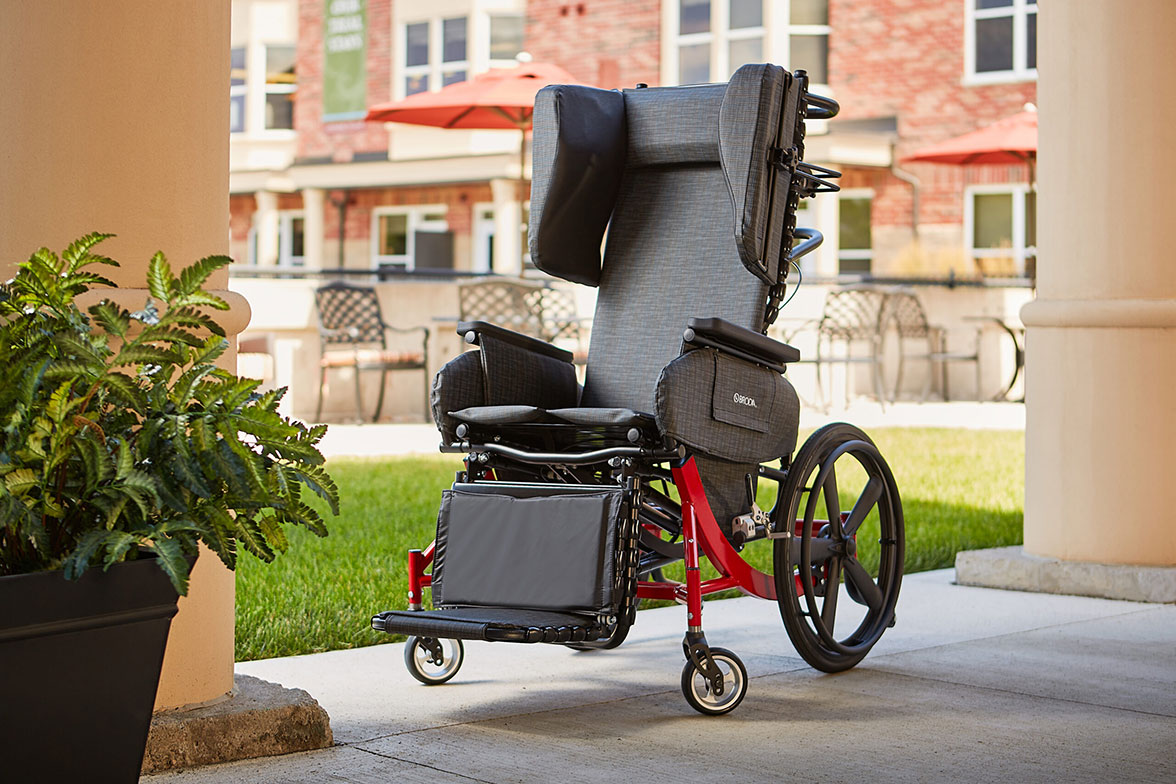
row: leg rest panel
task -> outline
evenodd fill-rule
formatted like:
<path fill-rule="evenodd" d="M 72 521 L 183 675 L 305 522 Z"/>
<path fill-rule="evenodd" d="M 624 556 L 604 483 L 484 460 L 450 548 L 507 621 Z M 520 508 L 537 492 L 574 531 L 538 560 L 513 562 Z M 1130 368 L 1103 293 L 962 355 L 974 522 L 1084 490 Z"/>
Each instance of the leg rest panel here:
<path fill-rule="evenodd" d="M 574 614 L 497 608 L 454 608 L 426 612 L 390 611 L 380 613 L 372 618 L 372 629 L 389 633 L 459 639 L 537 643 L 537 642 L 558 643 L 601 639 L 608 636 L 608 630 L 596 621 L 595 617 Z"/>

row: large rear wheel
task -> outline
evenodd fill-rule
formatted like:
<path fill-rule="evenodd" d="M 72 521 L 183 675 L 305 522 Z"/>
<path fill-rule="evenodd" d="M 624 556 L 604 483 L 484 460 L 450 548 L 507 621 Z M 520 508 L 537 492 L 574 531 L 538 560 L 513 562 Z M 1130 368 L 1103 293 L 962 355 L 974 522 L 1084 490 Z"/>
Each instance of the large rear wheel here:
<path fill-rule="evenodd" d="M 792 536 L 775 540 L 773 558 L 777 597 L 784 625 L 797 651 L 811 666 L 826 672 L 839 672 L 855 666 L 893 623 L 903 570 L 904 528 L 901 500 L 891 470 L 867 435 L 853 425 L 834 423 L 818 430 L 803 445 L 790 465 L 772 516 L 776 532 L 792 526 Z"/>

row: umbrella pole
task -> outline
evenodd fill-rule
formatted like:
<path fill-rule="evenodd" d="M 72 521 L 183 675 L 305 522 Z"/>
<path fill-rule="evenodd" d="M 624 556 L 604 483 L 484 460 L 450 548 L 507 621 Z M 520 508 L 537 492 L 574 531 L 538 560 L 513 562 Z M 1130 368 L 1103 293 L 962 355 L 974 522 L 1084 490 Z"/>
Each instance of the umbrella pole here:
<path fill-rule="evenodd" d="M 517 195 L 519 202 L 519 214 L 520 224 L 515 230 L 521 234 L 522 230 L 523 209 L 525 204 L 524 185 L 525 181 L 526 127 L 520 127 L 520 140 L 519 163 L 520 167 L 519 176 L 519 185 L 517 189 Z M 525 261 L 527 249 L 526 239 L 520 236 L 520 258 L 519 277 L 522 278 L 525 270 Z"/>

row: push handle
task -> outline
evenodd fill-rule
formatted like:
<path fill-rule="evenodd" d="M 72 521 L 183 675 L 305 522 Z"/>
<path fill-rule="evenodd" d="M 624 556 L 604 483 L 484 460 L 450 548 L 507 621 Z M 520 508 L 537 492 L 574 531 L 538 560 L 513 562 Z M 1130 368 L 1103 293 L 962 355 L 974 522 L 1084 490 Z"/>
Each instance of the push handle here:
<path fill-rule="evenodd" d="M 800 239 L 803 241 L 794 247 L 789 254 L 789 259 L 794 261 L 804 256 L 818 248 L 823 242 L 823 237 L 822 233 L 815 229 L 809 228 L 796 228 L 793 233 L 794 238 Z"/>
<path fill-rule="evenodd" d="M 804 96 L 808 107 L 807 119 L 830 119 L 836 116 L 839 112 L 839 105 L 837 101 L 831 98 L 809 93 Z"/>

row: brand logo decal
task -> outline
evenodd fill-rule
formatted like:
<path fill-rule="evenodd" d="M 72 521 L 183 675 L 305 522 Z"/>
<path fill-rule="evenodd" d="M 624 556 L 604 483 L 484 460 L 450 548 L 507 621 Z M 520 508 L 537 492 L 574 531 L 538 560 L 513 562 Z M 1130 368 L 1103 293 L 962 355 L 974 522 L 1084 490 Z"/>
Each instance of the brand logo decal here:
<path fill-rule="evenodd" d="M 754 408 L 757 407 L 756 401 L 752 398 L 738 393 L 733 393 L 733 402 L 742 405 Z"/>

